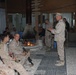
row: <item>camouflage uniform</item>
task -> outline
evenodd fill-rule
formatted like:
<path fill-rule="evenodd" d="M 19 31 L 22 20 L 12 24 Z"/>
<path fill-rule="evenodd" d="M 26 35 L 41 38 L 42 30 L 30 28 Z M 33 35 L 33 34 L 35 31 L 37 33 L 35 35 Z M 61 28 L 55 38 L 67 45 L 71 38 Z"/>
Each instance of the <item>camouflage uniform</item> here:
<path fill-rule="evenodd" d="M 45 45 L 50 48 L 51 47 L 52 37 L 52 33 L 49 31 L 48 30 L 51 26 L 52 28 L 52 24 L 48 23 L 50 24 L 46 25 L 45 36 Z"/>
<path fill-rule="evenodd" d="M 17 70 L 20 74 L 21 75 L 28 75 L 28 73 L 21 64 L 20 64 L 16 62 L 9 56 L 7 44 L 1 43 L 0 46 L 0 55 L 2 58 L 5 64 L 6 65 L 12 69 L 13 69 Z"/>
<path fill-rule="evenodd" d="M 0 75 L 15 75 L 15 74 L 14 70 L 13 70 L 5 65 L 4 64 L 0 64 Z"/>
<path fill-rule="evenodd" d="M 62 19 L 60 20 L 59 21 L 56 26 L 56 28 L 51 30 L 52 33 L 55 34 L 55 38 L 54 39 L 57 43 L 57 47 L 58 53 L 60 60 L 64 60 L 64 47 L 65 35 L 65 24 L 63 20 Z"/>
<path fill-rule="evenodd" d="M 23 51 L 21 44 L 19 41 L 17 43 L 15 39 L 13 39 L 13 40 L 9 45 L 9 51 L 10 53 L 14 53 L 14 57 L 15 56 L 17 60 L 20 60 L 19 64 L 20 62 L 23 66 L 25 62 L 30 55 L 30 53 L 29 51 L 26 55 L 22 55 Z"/>

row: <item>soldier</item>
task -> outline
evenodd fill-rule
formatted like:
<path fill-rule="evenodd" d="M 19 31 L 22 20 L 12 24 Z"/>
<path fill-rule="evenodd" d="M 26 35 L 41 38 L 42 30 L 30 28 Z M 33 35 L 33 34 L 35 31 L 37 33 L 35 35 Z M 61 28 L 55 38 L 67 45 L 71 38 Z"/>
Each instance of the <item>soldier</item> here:
<path fill-rule="evenodd" d="M 12 69 L 13 69 L 17 70 L 20 74 L 21 75 L 28 75 L 28 73 L 21 64 L 20 64 L 14 61 L 16 60 L 16 59 L 9 56 L 7 44 L 6 44 L 9 40 L 9 36 L 7 34 L 3 34 L 2 37 L 2 41 L 0 45 L 0 56 L 2 57 L 3 61 L 5 64 L 6 65 Z"/>
<path fill-rule="evenodd" d="M 49 30 L 48 32 L 48 28 L 52 27 L 52 25 L 47 18 L 45 21 L 46 26 L 45 31 L 45 44 L 48 52 L 49 50 L 50 52 L 52 41 L 52 34 Z"/>
<path fill-rule="evenodd" d="M 15 58 L 17 59 L 15 60 L 20 60 L 19 64 L 20 62 L 23 66 L 24 65 L 26 60 L 27 60 L 32 64 L 29 66 L 33 66 L 32 60 L 30 58 L 30 51 L 24 51 L 23 53 L 23 49 L 20 42 L 19 43 L 19 38 L 20 38 L 19 34 L 16 33 L 14 36 L 14 38 L 9 45 L 9 51 L 12 55 L 13 52 Z"/>
<path fill-rule="evenodd" d="M 59 22 L 56 24 L 56 28 L 55 29 L 51 28 L 48 29 L 51 31 L 54 35 L 55 33 L 55 40 L 57 43 L 57 47 L 58 53 L 60 60 L 56 62 L 58 63 L 54 65 L 59 66 L 63 66 L 65 62 L 64 59 L 64 48 L 65 34 L 65 24 L 62 18 L 62 15 L 59 13 L 56 14 L 56 20 Z"/>

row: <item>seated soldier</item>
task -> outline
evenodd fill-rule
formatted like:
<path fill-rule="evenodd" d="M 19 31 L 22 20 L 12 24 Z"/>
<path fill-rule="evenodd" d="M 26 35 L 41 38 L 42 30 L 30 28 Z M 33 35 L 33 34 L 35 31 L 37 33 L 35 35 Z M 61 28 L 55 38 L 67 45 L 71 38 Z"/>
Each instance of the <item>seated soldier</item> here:
<path fill-rule="evenodd" d="M 9 40 L 9 36 L 7 34 L 3 34 L 1 40 L 2 38 L 2 42 L 0 44 L 0 55 L 5 65 L 6 65 L 10 68 L 14 70 L 14 69 L 18 71 L 20 74 L 21 75 L 30 75 L 28 73 L 23 66 L 19 63 L 15 62 L 16 60 L 16 58 L 14 56 L 13 58 L 9 56 L 7 44 L 6 44 Z"/>
<path fill-rule="evenodd" d="M 21 63 L 23 65 L 24 65 L 26 60 L 28 59 L 28 60 L 31 64 L 32 67 L 33 65 L 32 60 L 30 58 L 30 51 L 23 50 L 25 49 L 23 48 L 22 47 L 20 41 L 19 43 L 19 38 L 20 38 L 19 34 L 15 34 L 14 37 L 14 38 L 9 45 L 9 50 L 10 54 L 14 54 L 14 58 L 15 56 L 16 60 L 20 61 L 18 62 Z"/>

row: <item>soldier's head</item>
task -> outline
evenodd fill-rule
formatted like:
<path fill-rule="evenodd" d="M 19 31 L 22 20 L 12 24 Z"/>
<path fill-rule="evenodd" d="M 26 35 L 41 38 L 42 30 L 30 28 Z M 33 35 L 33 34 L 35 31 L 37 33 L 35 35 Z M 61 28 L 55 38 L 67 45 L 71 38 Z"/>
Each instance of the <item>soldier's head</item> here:
<path fill-rule="evenodd" d="M 20 36 L 17 32 L 14 36 L 14 38 L 17 42 L 18 40 L 19 42 Z"/>
<path fill-rule="evenodd" d="M 45 19 L 45 24 L 49 24 L 49 20 L 47 19 Z"/>
<path fill-rule="evenodd" d="M 62 19 L 62 14 L 60 13 L 56 13 L 56 20 L 58 21 Z"/>
<path fill-rule="evenodd" d="M 67 22 L 66 18 L 63 18 L 63 21 L 66 22 Z"/>
<path fill-rule="evenodd" d="M 1 38 L 2 40 L 2 42 L 7 43 L 9 40 L 9 35 L 7 34 L 2 34 Z"/>

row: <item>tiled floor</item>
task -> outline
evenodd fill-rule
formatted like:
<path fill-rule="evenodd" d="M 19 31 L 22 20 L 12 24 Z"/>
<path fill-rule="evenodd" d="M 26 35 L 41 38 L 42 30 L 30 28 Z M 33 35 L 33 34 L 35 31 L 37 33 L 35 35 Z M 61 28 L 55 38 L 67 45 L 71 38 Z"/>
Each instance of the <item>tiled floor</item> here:
<path fill-rule="evenodd" d="M 65 60 L 66 62 L 64 66 L 60 67 L 55 66 L 56 61 L 58 58 L 57 50 L 55 49 L 51 49 L 51 51 L 50 52 L 46 52 L 45 48 L 41 49 L 43 50 L 33 51 L 31 52 L 31 56 L 34 60 L 35 58 L 35 62 L 33 60 L 35 67 L 36 65 L 36 70 L 34 71 L 34 75 L 76 75 L 76 45 L 75 47 L 76 44 L 72 43 L 74 44 L 70 43 L 69 43 L 68 47 L 65 47 Z M 41 60 L 39 62 L 37 61 L 36 60 Z M 40 63 L 38 65 L 36 63 Z"/>
<path fill-rule="evenodd" d="M 34 75 L 66 75 L 66 65 L 65 65 L 61 67 L 59 67 L 55 66 L 56 61 L 58 58 L 58 57 L 57 53 L 55 49 L 53 49 L 49 52 L 45 52 L 45 49 L 40 50 L 42 51 L 38 50 L 40 51 L 36 51 L 36 53 L 34 52 L 31 53 L 31 57 L 35 59 L 42 59 L 40 64 L 37 69 Z"/>
<path fill-rule="evenodd" d="M 27 64 L 25 66 L 26 71 L 30 72 L 29 73 L 29 75 L 34 75 L 41 61 L 41 59 L 32 59 L 33 63 L 34 61 L 34 66 L 30 67 L 29 64 L 30 64 L 27 60 Z"/>
<path fill-rule="evenodd" d="M 76 75 L 76 48 L 75 47 L 73 48 L 74 47 L 70 47 L 66 49 L 66 63 L 67 71 L 67 75 Z"/>

